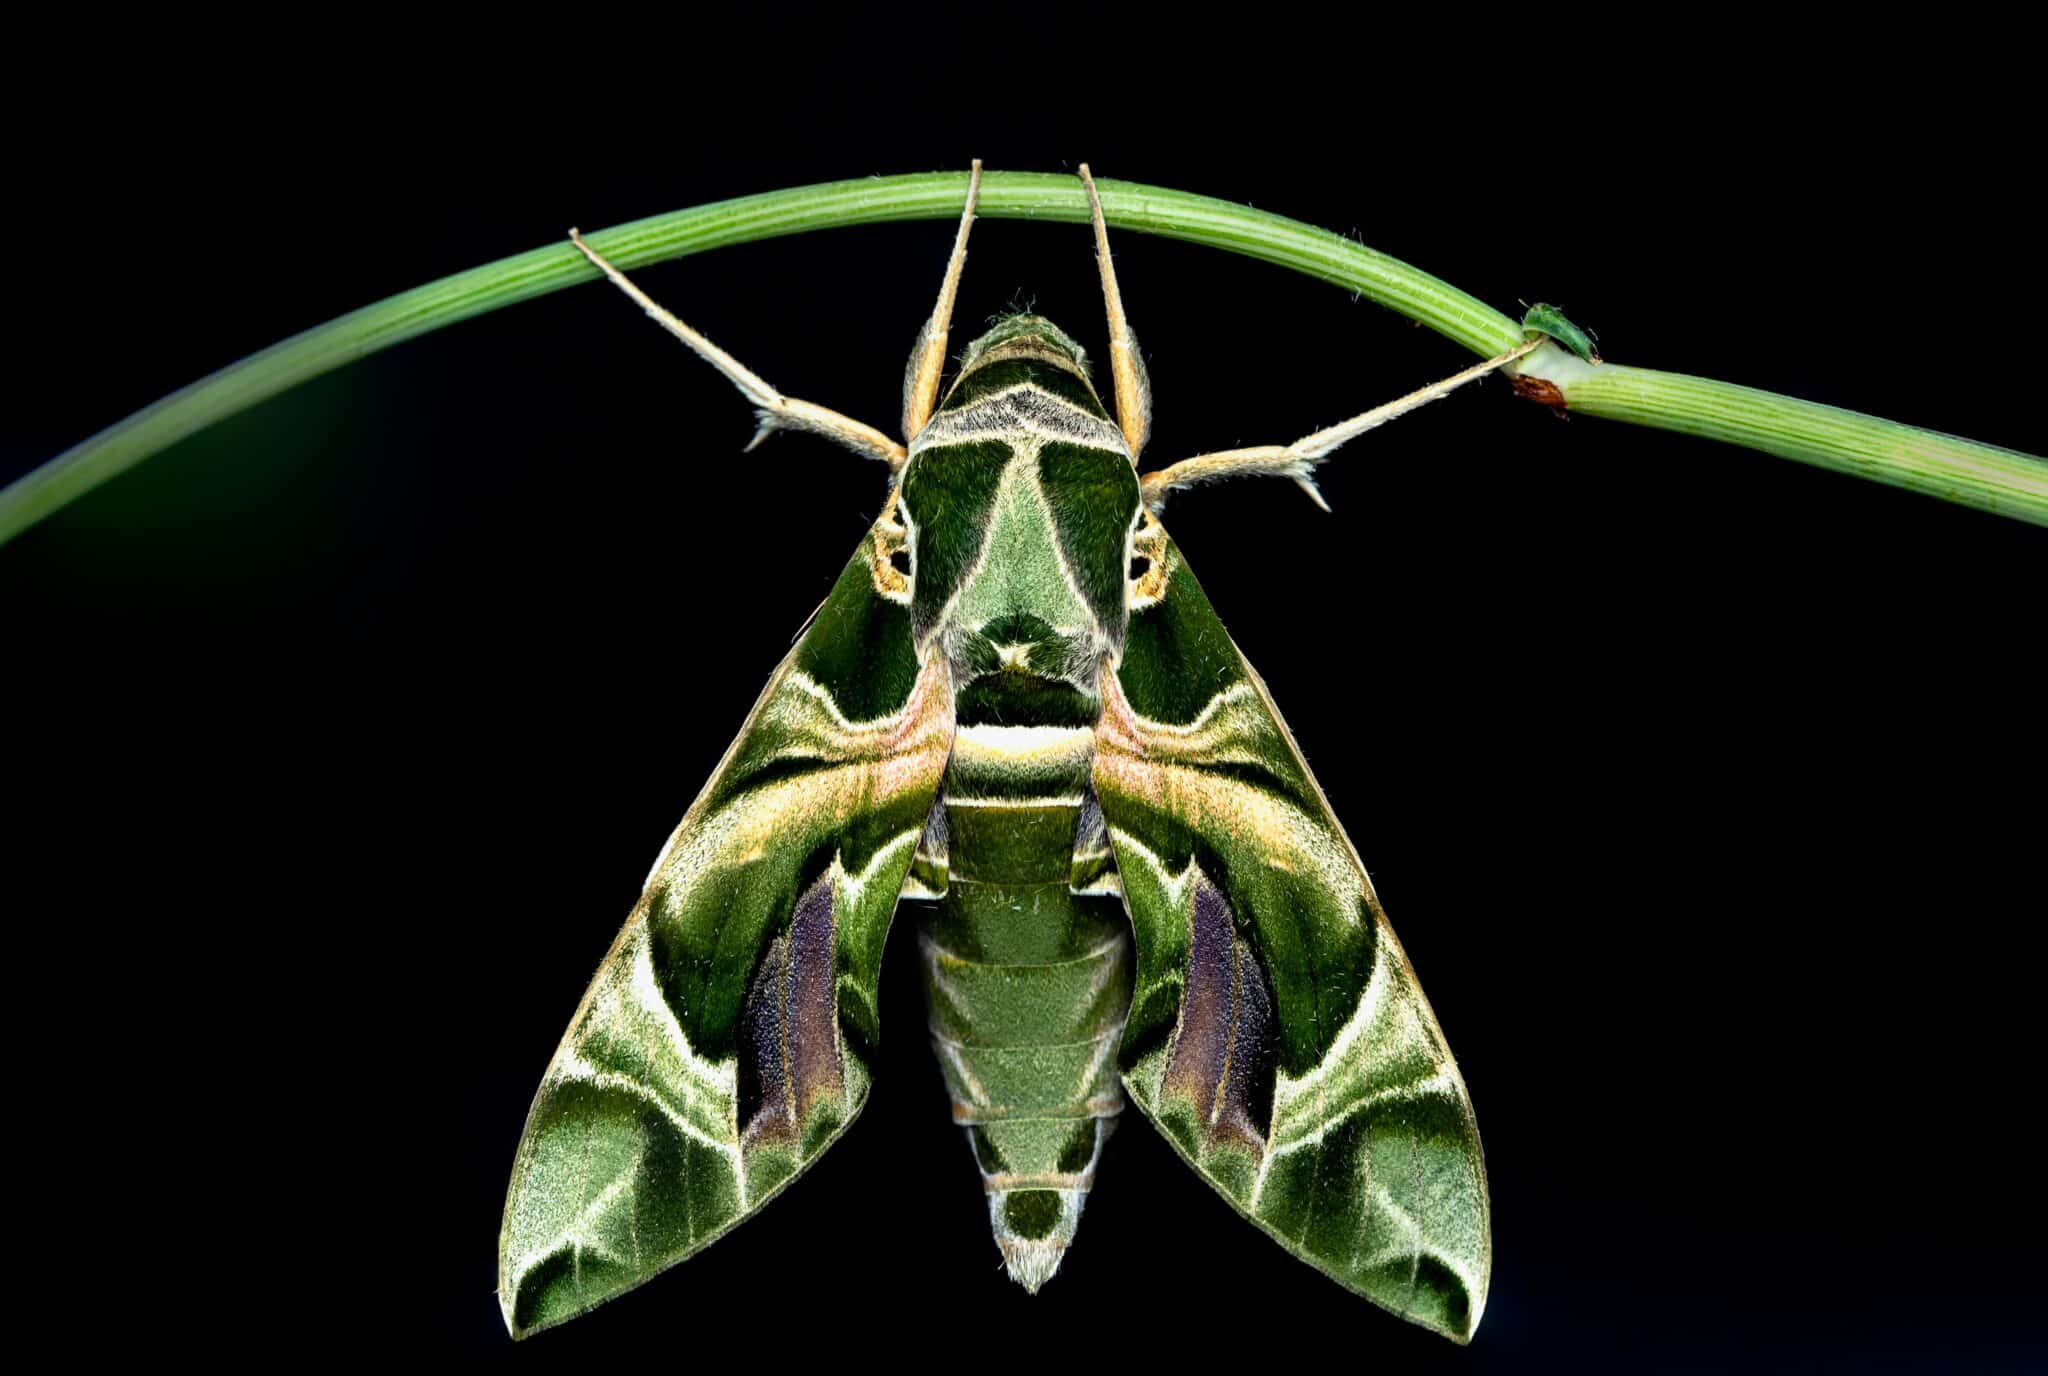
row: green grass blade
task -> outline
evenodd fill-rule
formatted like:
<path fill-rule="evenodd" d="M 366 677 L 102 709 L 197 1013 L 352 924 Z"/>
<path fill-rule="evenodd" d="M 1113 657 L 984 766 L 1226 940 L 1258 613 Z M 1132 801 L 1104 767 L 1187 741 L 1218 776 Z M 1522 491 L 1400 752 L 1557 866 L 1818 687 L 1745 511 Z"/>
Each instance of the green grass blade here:
<path fill-rule="evenodd" d="M 1522 377 L 1542 377 L 1558 388 L 1571 412 L 1686 433 L 1754 449 L 2036 524 L 2048 525 L 2048 462 L 2025 453 L 1723 381 L 1616 364 L 1589 365 L 1553 343 L 1527 358 L 1518 371 Z"/>
<path fill-rule="evenodd" d="M 2038 524 L 2048 524 L 2048 460 L 1730 384 L 1614 366 L 1565 368 L 1538 363 L 1538 355 L 1521 372 L 1550 381 L 1564 405 L 1575 411 L 1699 434 L 1848 472 Z M 598 276 L 566 240 L 426 284 L 298 334 L 171 394 L 40 466 L 0 492 L 0 544 L 181 438 L 324 372 L 430 331 Z M 1337 234 L 1269 213 L 1190 193 L 1132 183 L 1100 182 L 1105 215 L 1114 226 L 1220 248 L 1305 273 L 1385 305 L 1485 357 L 1505 352 L 1523 339 L 1521 324 L 1429 274 Z M 830 183 L 745 197 L 643 219 L 586 236 L 593 246 L 627 270 L 725 246 L 831 227 L 958 217 L 966 174 L 934 173 Z M 1089 210 L 1079 182 L 1067 175 L 994 172 L 983 176 L 981 215 L 1085 223 Z"/>

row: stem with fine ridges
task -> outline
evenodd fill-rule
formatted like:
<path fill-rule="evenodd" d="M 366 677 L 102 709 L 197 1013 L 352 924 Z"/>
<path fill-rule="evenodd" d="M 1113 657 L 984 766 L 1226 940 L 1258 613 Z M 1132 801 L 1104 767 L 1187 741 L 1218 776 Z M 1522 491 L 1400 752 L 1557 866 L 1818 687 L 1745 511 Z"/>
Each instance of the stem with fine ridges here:
<path fill-rule="evenodd" d="M 1726 383 L 1610 364 L 1593 367 L 1548 346 L 1515 370 L 1554 388 L 1553 400 L 1574 411 L 1706 436 L 1854 474 L 2033 523 L 2048 525 L 2048 461 L 2014 451 Z M 51 460 L 0 491 L 0 544 L 174 442 L 310 378 L 435 329 L 599 276 L 567 240 L 418 287 L 291 337 L 165 397 Z M 1180 191 L 1115 181 L 1098 182 L 1106 220 L 1113 226 L 1217 247 L 1293 269 L 1372 299 L 1487 357 L 1508 351 L 1524 337 L 1517 322 L 1433 276 L 1342 236 L 1262 211 Z M 765 193 L 652 217 L 587 236 L 591 245 L 624 270 L 734 244 L 846 225 L 958 217 L 968 178 L 957 172 L 864 179 Z M 1056 174 L 983 173 L 979 211 L 984 216 L 1084 223 L 1091 217 L 1079 180 Z"/>

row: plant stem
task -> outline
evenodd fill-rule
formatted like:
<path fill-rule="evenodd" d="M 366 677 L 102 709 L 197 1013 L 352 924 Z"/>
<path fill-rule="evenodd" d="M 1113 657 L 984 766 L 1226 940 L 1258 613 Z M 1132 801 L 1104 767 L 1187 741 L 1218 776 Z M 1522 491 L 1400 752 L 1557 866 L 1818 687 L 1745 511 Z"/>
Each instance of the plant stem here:
<path fill-rule="evenodd" d="M 2048 461 L 2025 453 L 1714 379 L 1613 364 L 1589 365 L 1551 343 L 1530 356 L 1515 372 L 1521 377 L 1541 378 L 1556 387 L 1571 412 L 1697 435 L 1770 453 L 2036 524 L 2048 525 Z"/>
<path fill-rule="evenodd" d="M 2038 524 L 2048 524 L 2048 460 L 1726 383 L 1612 365 L 1590 367 L 1551 347 L 1534 354 L 1518 371 L 1549 382 L 1569 410 L 1694 433 L 1837 469 Z M 597 277 L 597 273 L 566 240 L 426 284 L 298 334 L 171 394 L 65 452 L 0 491 L 0 544 L 179 439 L 310 378 L 429 331 Z M 1429 274 L 1339 235 L 1272 214 L 1189 193 L 1126 182 L 1099 182 L 1106 219 L 1113 225 L 1224 249 L 1318 277 L 1404 314 L 1482 356 L 1505 353 L 1524 337 L 1517 322 Z M 627 269 L 734 244 L 845 225 L 958 217 L 966 174 L 934 173 L 831 183 L 750 196 L 652 217 L 586 236 L 593 247 Z M 1089 209 L 1079 181 L 1065 175 L 994 172 L 983 176 L 979 213 L 993 217 L 1087 222 Z"/>

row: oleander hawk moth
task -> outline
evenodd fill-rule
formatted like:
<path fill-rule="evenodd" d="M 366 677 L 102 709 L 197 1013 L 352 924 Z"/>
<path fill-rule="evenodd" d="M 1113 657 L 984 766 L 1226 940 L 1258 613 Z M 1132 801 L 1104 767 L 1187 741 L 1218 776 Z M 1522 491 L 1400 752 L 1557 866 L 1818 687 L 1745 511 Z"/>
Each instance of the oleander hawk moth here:
<path fill-rule="evenodd" d="M 847 1129 L 866 1099 L 879 1031 L 876 992 L 885 936 L 900 901 L 916 920 L 932 1043 L 982 1179 L 993 1232 L 1011 1277 L 1035 1292 L 1070 1246 L 1108 1134 L 1128 1099 L 1237 1210 L 1299 1257 L 1379 1305 L 1463 1343 L 1482 1314 L 1492 1251 L 1485 1168 L 1470 1101 L 1446 1042 L 1361 865 L 1278 713 L 1158 519 L 1168 490 L 1231 473 L 1283 473 L 1314 495 L 1311 466 L 1379 412 L 1291 445 L 1211 454 L 1139 476 L 1150 394 L 1113 274 L 1099 202 L 1084 166 L 1109 317 L 1115 415 L 1098 398 L 1081 347 L 1044 318 L 1013 315 L 969 345 L 941 398 L 948 328 L 979 181 L 977 164 L 943 289 L 909 363 L 902 443 L 776 390 L 649 300 L 584 244 L 589 259 L 754 401 L 763 427 L 817 431 L 891 465 L 888 502 L 665 848 L 545 1074 L 517 1151 L 500 1240 L 500 1306 L 515 1338 L 572 1318 L 693 1254 L 771 1199 Z"/>

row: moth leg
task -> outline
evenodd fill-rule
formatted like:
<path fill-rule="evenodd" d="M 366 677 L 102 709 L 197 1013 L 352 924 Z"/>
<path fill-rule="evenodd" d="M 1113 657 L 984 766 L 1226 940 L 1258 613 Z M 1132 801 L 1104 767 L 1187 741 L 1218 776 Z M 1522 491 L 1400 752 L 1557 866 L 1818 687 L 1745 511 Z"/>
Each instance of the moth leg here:
<path fill-rule="evenodd" d="M 935 407 L 945 361 L 951 317 L 966 255 L 967 242 L 976 211 L 982 164 L 978 158 L 971 161 L 970 181 L 966 203 L 957 231 L 954 247 L 931 317 L 920 330 L 905 377 L 902 422 L 904 440 L 913 440 L 929 421 Z"/>
<path fill-rule="evenodd" d="M 1337 448 L 1361 434 L 1449 394 L 1456 389 L 1526 355 L 1544 341 L 1540 335 L 1501 354 L 1350 419 L 1283 446 L 1255 446 L 1200 455 L 1140 476 L 1141 496 L 1146 506 L 1157 514 L 1171 490 L 1234 476 L 1278 475 L 1292 478 L 1318 507 L 1329 510 L 1314 481 L 1313 468 Z"/>
<path fill-rule="evenodd" d="M 760 427 L 745 449 L 750 452 L 775 430 L 801 430 L 821 435 L 861 454 L 880 459 L 894 471 L 901 468 L 908 454 L 905 447 L 874 428 L 823 407 L 787 397 L 690 326 L 646 296 L 627 277 L 586 244 L 574 228 L 569 236 L 578 249 L 619 288 L 651 317 L 732 382 L 755 408 Z"/>
<path fill-rule="evenodd" d="M 1089 167 L 1084 162 L 1077 171 L 1090 200 L 1097 247 L 1098 263 L 1108 316 L 1110 360 L 1119 423 L 1135 463 L 1149 433 L 1151 400 L 1149 380 L 1125 313 L 1111 258 L 1106 227 L 1097 190 Z"/>

